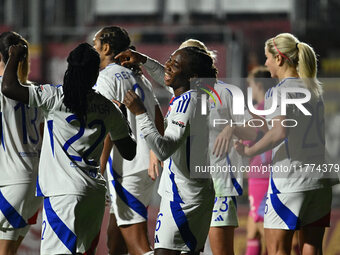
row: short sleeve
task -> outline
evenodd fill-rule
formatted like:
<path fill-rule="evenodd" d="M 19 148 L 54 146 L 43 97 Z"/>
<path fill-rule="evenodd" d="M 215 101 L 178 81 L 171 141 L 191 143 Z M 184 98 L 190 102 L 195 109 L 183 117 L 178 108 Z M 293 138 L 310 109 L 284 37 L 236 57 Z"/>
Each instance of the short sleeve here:
<path fill-rule="evenodd" d="M 60 85 L 56 86 L 47 84 L 48 85 L 42 85 L 36 86 L 32 85 L 28 87 L 29 95 L 29 106 L 34 107 L 42 108 L 44 110 L 50 110 L 54 108 L 55 106 L 59 101 L 63 93 L 62 90 L 62 86 Z"/>
<path fill-rule="evenodd" d="M 125 117 L 119 108 L 113 103 L 112 104 L 112 112 L 110 116 L 110 121 L 109 121 L 111 124 L 109 128 L 109 134 L 112 141 L 114 141 L 122 139 L 130 135 L 130 131 L 127 119 Z"/>

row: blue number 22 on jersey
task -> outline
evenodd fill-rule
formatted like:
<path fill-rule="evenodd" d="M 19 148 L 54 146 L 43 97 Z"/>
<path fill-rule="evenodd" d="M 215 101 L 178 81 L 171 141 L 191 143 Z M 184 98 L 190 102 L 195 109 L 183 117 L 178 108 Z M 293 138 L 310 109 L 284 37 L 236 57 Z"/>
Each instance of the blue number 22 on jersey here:
<path fill-rule="evenodd" d="M 96 140 L 90 147 L 90 148 L 85 151 L 82 156 L 71 155 L 67 153 L 70 158 L 76 161 L 82 161 L 82 158 L 86 164 L 93 166 L 97 166 L 99 164 L 93 160 L 88 159 L 89 155 L 93 152 L 98 145 L 104 138 L 106 133 L 106 129 L 103 121 L 101 120 L 94 120 L 89 123 L 88 122 L 88 127 L 91 129 L 95 127 L 95 126 L 99 126 L 100 128 L 100 134 Z M 85 132 L 85 127 L 84 123 L 81 122 L 76 115 L 71 115 L 66 118 L 66 120 L 69 124 L 73 121 L 77 121 L 80 123 L 80 127 L 78 133 L 73 136 L 69 139 L 67 140 L 63 146 L 64 151 L 67 152 L 67 151 L 71 145 L 83 136 Z"/>

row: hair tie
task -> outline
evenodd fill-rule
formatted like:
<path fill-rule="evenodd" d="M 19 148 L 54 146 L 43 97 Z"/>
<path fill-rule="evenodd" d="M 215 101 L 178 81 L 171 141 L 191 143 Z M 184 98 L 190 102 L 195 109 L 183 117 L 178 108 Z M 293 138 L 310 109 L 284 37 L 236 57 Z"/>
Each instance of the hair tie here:
<path fill-rule="evenodd" d="M 296 43 L 296 49 L 299 50 L 298 45 L 300 43 Z"/>
<path fill-rule="evenodd" d="M 291 60 L 278 49 L 275 43 L 274 38 L 273 39 L 273 44 L 276 50 L 279 54 L 280 55 L 284 58 L 286 58 L 288 61 L 293 62 Z"/>

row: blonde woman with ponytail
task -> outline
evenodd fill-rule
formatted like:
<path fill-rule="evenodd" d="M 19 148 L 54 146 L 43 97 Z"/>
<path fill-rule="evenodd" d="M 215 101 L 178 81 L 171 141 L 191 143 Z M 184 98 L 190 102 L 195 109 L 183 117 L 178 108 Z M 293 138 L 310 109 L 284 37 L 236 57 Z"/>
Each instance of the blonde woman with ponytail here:
<path fill-rule="evenodd" d="M 279 79 L 279 83 L 272 89 L 268 90 L 265 96 L 265 109 L 270 109 L 277 98 L 277 106 L 274 112 L 266 116 L 268 121 L 269 131 L 254 145 L 248 148 L 238 141 L 235 146 L 239 153 L 251 157 L 272 149 L 272 166 L 266 203 L 264 220 L 265 236 L 268 254 L 290 254 L 293 235 L 295 231 L 299 230 L 299 239 L 300 249 L 303 255 L 310 254 L 322 254 L 322 243 L 325 227 L 329 227 L 330 219 L 332 192 L 331 187 L 333 183 L 324 177 L 324 173 L 314 170 L 321 167 L 325 162 L 324 105 L 322 95 L 322 87 L 316 77 L 317 71 L 317 61 L 315 52 L 308 44 L 301 42 L 292 34 L 284 33 L 267 40 L 265 44 L 266 65 L 272 76 L 270 77 Z M 281 98 L 286 98 L 293 102 L 305 102 L 299 106 L 292 104 L 281 104 Z M 304 108 L 308 111 L 309 115 L 300 110 Z M 287 113 L 282 112 L 284 106 Z"/>

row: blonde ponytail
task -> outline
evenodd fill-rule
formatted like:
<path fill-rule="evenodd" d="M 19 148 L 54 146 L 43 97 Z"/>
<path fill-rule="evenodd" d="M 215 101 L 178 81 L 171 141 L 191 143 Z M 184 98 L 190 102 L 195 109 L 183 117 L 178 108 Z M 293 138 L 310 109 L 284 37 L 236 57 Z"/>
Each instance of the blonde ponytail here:
<path fill-rule="evenodd" d="M 322 88 L 321 83 L 317 80 L 316 76 L 317 72 L 317 60 L 316 55 L 312 47 L 305 43 L 301 42 L 293 35 L 289 33 L 283 33 L 271 38 L 266 41 L 265 46 L 270 53 L 274 56 L 281 55 L 288 65 L 289 66 L 296 69 L 301 79 L 303 79 L 306 86 L 310 91 L 313 97 L 319 98 L 322 94 Z"/>
<path fill-rule="evenodd" d="M 304 80 L 307 87 L 315 97 L 319 97 L 321 96 L 323 92 L 321 84 L 317 79 L 316 74 L 317 76 L 317 60 L 316 55 L 313 49 L 308 44 L 301 42 L 297 44 L 298 52 L 298 59 L 299 59 L 297 68 L 299 76 Z"/>

